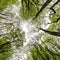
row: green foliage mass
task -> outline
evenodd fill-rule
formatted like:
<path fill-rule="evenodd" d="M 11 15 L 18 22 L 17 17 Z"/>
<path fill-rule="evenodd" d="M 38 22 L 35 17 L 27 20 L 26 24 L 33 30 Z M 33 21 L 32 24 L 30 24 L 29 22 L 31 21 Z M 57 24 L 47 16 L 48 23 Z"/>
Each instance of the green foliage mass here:
<path fill-rule="evenodd" d="M 43 48 L 42 46 L 38 44 L 39 45 L 35 44 L 37 45 L 32 45 L 34 46 L 30 49 L 31 55 L 30 56 L 32 60 L 59 60 L 60 58 L 60 54 L 58 52 L 58 54 L 54 52 L 53 52 L 49 49 L 46 47 Z M 29 57 L 26 59 L 29 60 Z"/>
<path fill-rule="evenodd" d="M 12 4 L 17 4 L 19 2 L 16 0 L 0 0 L 0 11 L 4 11 L 2 10 L 4 9 L 8 6 Z"/>
<path fill-rule="evenodd" d="M 18 23 L 19 27 L 17 27 L 13 24 L 15 24 L 15 20 L 14 23 L 13 21 L 16 17 L 16 21 L 17 21 L 17 17 L 20 21 L 20 17 L 25 20 L 28 20 L 34 17 L 35 17 L 36 13 L 40 10 L 41 6 L 43 6 L 43 3 L 47 0 L 20 0 L 21 2 L 21 8 L 19 4 L 18 8 L 20 8 L 19 13 L 17 14 L 21 15 L 19 17 L 14 14 L 9 10 L 8 12 L 8 9 L 6 14 L 9 14 L 11 13 L 12 14 L 11 16 L 9 15 L 9 17 L 8 16 L 7 16 L 3 14 L 1 14 L 2 13 L 4 12 L 5 8 L 9 7 L 15 4 L 15 5 L 18 4 L 18 0 L 0 0 L 0 13 L 1 16 L 0 17 L 1 18 L 0 21 L 1 22 L 0 27 L 1 31 L 5 29 L 8 30 L 6 31 L 10 33 L 2 34 L 0 37 L 0 60 L 9 60 L 9 56 L 10 57 L 12 56 L 13 48 L 11 47 L 14 47 L 10 44 L 13 44 L 14 45 L 16 49 L 20 49 L 20 47 L 22 47 L 25 40 L 25 32 L 20 29 L 20 23 Z M 40 40 L 44 40 L 39 44 L 35 44 L 37 43 L 33 44 L 33 42 L 31 47 L 30 45 L 31 49 L 30 47 L 29 50 L 31 54 L 31 55 L 27 57 L 27 60 L 60 60 L 60 43 L 59 45 L 60 41 L 60 37 L 53 36 L 48 34 L 45 34 L 45 32 L 42 33 L 42 32 L 37 35 L 39 36 L 35 36 L 35 38 L 32 37 L 32 39 L 36 40 L 38 43 Z M 51 12 L 49 8 L 49 12 L 48 9 L 50 6 L 50 5 L 44 10 L 43 11 L 36 20 L 32 21 L 31 20 L 32 26 L 33 24 L 36 28 L 38 26 L 40 29 L 41 25 L 44 25 L 42 24 L 46 25 L 45 24 L 46 19 L 48 22 L 47 16 L 46 18 L 46 13 L 47 15 L 50 15 L 48 17 L 51 22 L 53 22 L 55 23 L 51 23 L 47 30 L 56 31 L 60 31 L 60 20 L 59 18 L 59 21 L 55 22 L 54 21 L 56 21 L 58 17 L 60 17 L 60 4 L 58 7 L 58 4 L 56 9 L 54 6 L 54 11 L 55 9 L 56 13 L 50 14 L 51 15 L 47 14 L 47 13 Z M 7 19 L 7 17 L 10 18 L 8 20 L 8 22 L 11 17 L 11 19 L 12 24 L 11 24 L 6 23 L 8 24 L 2 23 L 6 21 L 5 20 L 7 21 L 6 17 Z M 34 28 L 33 34 L 35 32 L 36 32 Z M 44 28 L 46 27 L 41 27 Z"/>
<path fill-rule="evenodd" d="M 55 21 L 59 16 L 58 14 L 52 14 L 51 16 L 50 14 L 50 19 L 51 21 Z"/>
<path fill-rule="evenodd" d="M 23 19 L 27 20 L 35 16 L 35 15 L 37 11 L 36 7 L 34 7 L 36 6 L 31 4 L 29 8 L 28 9 L 24 3 L 24 6 L 20 8 L 20 14 Z"/>
<path fill-rule="evenodd" d="M 38 8 L 39 10 L 38 6 L 40 5 L 41 1 L 42 0 L 22 0 L 21 5 L 22 5 L 20 9 L 20 15 L 23 19 L 28 20 L 32 18 L 36 15 Z"/>
<path fill-rule="evenodd" d="M 58 4 L 55 8 L 57 9 L 55 9 L 56 11 L 56 13 L 51 14 L 49 17 L 51 21 L 53 21 L 57 19 L 60 15 L 60 8 Z M 58 8 L 56 8 L 56 7 L 57 7 Z"/>
<path fill-rule="evenodd" d="M 11 43 L 7 43 L 8 41 L 7 42 L 8 38 L 4 37 L 1 37 L 0 40 L 0 60 L 6 60 L 11 56 L 12 52 Z M 8 44 L 5 44 L 6 43 Z"/>
<path fill-rule="evenodd" d="M 23 43 L 25 39 L 24 35 L 26 34 L 20 29 L 18 28 L 15 29 L 12 29 L 9 33 L 1 36 L 0 39 L 0 59 L 3 60 L 7 60 L 8 58 L 12 56 L 13 49 L 11 44 L 15 43 L 14 44 L 16 45 L 14 45 L 17 49 L 23 46 Z M 13 40 L 13 41 L 10 40 L 14 39 Z"/>
<path fill-rule="evenodd" d="M 17 48 L 21 46 L 23 46 L 23 42 L 25 41 L 25 33 L 19 28 L 14 29 L 16 30 L 12 29 L 10 34 L 11 34 L 10 38 L 14 38 L 12 39 L 14 40 L 18 39 L 17 40 L 15 44 Z"/>

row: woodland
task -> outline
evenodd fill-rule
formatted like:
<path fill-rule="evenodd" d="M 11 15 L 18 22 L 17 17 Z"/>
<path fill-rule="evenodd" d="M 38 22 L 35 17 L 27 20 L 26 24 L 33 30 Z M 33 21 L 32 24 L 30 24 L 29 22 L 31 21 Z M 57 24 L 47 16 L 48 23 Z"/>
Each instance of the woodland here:
<path fill-rule="evenodd" d="M 60 60 L 60 0 L 0 0 L 0 60 Z"/>

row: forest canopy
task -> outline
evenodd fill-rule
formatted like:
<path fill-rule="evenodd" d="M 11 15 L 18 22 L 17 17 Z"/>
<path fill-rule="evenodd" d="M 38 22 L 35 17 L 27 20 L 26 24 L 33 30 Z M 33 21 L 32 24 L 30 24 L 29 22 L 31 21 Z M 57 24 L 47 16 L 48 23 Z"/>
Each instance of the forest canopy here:
<path fill-rule="evenodd" d="M 0 60 L 16 60 L 14 59 L 19 60 L 60 60 L 60 0 L 1 0 L 0 3 Z"/>

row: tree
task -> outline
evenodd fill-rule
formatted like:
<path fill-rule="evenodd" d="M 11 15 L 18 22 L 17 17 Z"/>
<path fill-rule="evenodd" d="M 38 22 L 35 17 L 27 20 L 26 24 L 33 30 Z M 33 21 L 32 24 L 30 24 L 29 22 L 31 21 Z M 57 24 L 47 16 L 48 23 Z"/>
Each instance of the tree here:
<path fill-rule="evenodd" d="M 60 60 L 60 43 L 59 45 L 60 41 L 60 6 L 59 8 L 60 4 L 60 0 L 1 0 L 0 3 L 1 3 L 0 6 L 0 59 L 3 60 L 9 60 L 9 59 L 13 60 L 12 57 L 12 55 L 16 53 L 16 49 L 17 50 L 20 52 L 18 53 L 25 52 L 25 54 L 28 54 L 27 59 L 25 56 L 26 60 Z M 20 59 L 19 60 L 21 59 L 19 54 L 17 53 L 18 54 L 14 57 L 18 56 L 18 59 L 16 60 Z M 27 41 L 27 40 L 31 40 L 30 41 L 28 44 Z M 27 52 L 25 51 L 30 52 L 30 54 L 26 53 Z M 27 43 L 26 45 L 23 44 Z M 53 3 L 55 4 L 52 4 Z M 48 22 L 49 21 L 51 22 Z M 50 27 L 47 27 L 48 26 Z M 26 48 L 26 51 L 25 50 Z"/>

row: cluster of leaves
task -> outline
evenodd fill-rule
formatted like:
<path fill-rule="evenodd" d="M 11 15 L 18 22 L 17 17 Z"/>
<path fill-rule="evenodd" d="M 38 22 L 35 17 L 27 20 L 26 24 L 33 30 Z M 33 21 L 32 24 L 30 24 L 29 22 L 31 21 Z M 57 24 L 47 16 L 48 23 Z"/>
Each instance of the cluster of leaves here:
<path fill-rule="evenodd" d="M 16 0 L 0 0 L 0 13 L 2 11 L 8 6 L 12 4 L 17 4 L 19 2 Z"/>
<path fill-rule="evenodd" d="M 23 43 L 25 39 L 24 35 L 26 34 L 22 31 L 20 30 L 22 29 L 17 28 L 16 29 L 12 29 L 9 33 L 4 35 L 5 34 L 1 35 L 0 40 L 0 59 L 2 60 L 6 60 L 7 59 L 12 55 L 13 49 L 11 44 L 13 44 L 13 46 L 17 47 L 15 48 L 19 48 L 24 45 L 23 44 Z"/>
<path fill-rule="evenodd" d="M 56 40 L 60 40 L 60 39 L 53 37 L 52 37 L 48 35 L 50 37 L 47 37 L 44 35 L 46 38 L 41 44 L 42 45 L 38 44 L 37 46 L 36 42 L 34 46 L 33 44 L 33 48 L 31 45 L 30 53 L 31 51 L 31 56 L 29 56 L 27 60 L 60 60 L 60 53 L 59 54 L 58 49 L 60 51 L 60 47 L 59 43 L 56 42 L 60 42 Z M 20 48 L 18 47 L 23 46 L 23 43 L 25 39 L 25 33 L 19 28 L 13 29 L 9 29 L 13 26 L 9 25 L 10 26 L 6 28 L 9 28 L 7 30 L 11 31 L 7 34 L 2 34 L 0 38 L 0 59 L 3 60 L 7 60 L 7 56 L 8 58 L 11 54 L 9 53 L 13 51 L 12 48 L 11 44 L 13 44 L 16 48 Z M 39 14 L 45 9 L 43 8 L 47 8 L 45 7 L 53 0 L 47 0 L 46 3 L 43 4 L 42 7 L 40 6 L 40 5 L 42 1 L 43 0 L 21 0 L 21 5 L 22 5 L 20 9 L 20 15 L 23 19 L 28 20 L 31 18 L 33 18 L 35 16 L 34 20 L 35 19 L 36 19 L 38 15 L 39 17 Z M 55 12 L 54 14 L 50 15 L 49 16 L 50 21 L 54 24 L 51 24 L 49 28 L 47 29 L 52 30 L 53 30 L 53 32 L 51 31 L 46 30 L 42 29 L 40 30 L 44 30 L 42 31 L 49 33 L 51 35 L 56 35 L 54 36 L 59 35 L 60 37 L 60 33 L 58 32 L 58 33 L 57 35 L 57 32 L 54 32 L 58 26 L 58 30 L 59 31 L 60 31 L 60 20 L 59 22 L 60 18 L 60 14 L 58 13 L 60 13 L 60 9 L 58 5 L 58 10 L 57 8 L 56 12 L 54 11 L 53 7 L 57 4 L 55 3 L 56 4 L 52 6 L 51 9 L 51 11 L 52 9 L 54 13 Z M 17 4 L 19 2 L 16 0 L 1 0 L 0 3 L 0 13 L 1 11 L 0 15 L 4 9 L 9 6 L 13 4 Z M 46 12 L 44 11 L 43 15 L 42 13 L 40 17 L 43 19 L 38 19 L 43 21 L 44 15 Z M 39 26 L 41 25 L 39 25 L 41 21 L 40 22 L 38 21 L 39 22 L 35 21 Z M 41 37 L 41 35 L 41 33 L 39 37 L 41 38 L 37 38 L 38 39 L 42 38 Z M 57 0 L 58 4 L 59 2 L 58 1 L 60 0 Z M 41 9 L 39 9 L 40 7 L 41 7 Z M 2 15 L 4 15 L 3 13 Z M 46 45 L 47 43 L 47 47 Z M 55 21 L 56 20 L 58 21 Z M 45 47 L 42 47 L 43 46 Z"/>
<path fill-rule="evenodd" d="M 23 46 L 23 42 L 25 41 L 25 33 L 19 28 L 14 29 L 16 30 L 12 29 L 10 33 L 10 38 L 9 36 L 10 40 L 12 37 L 14 42 L 15 40 L 15 44 L 17 48 L 21 46 Z"/>
<path fill-rule="evenodd" d="M 8 43 L 8 38 L 5 36 L 1 37 L 0 38 L 0 59 L 3 60 L 7 60 L 7 58 L 11 56 L 12 52 L 12 49 L 10 41 L 8 44 L 7 41 Z"/>
<path fill-rule="evenodd" d="M 22 7 L 20 9 L 20 15 L 23 19 L 27 20 L 34 17 L 37 12 L 37 9 L 40 4 L 41 1 L 39 0 L 22 0 L 21 5 L 22 3 Z M 37 5 L 38 5 L 38 6 L 37 7 Z"/>
<path fill-rule="evenodd" d="M 60 53 L 58 53 L 54 52 L 47 47 L 42 47 L 39 43 L 38 45 L 36 44 L 32 46 L 30 50 L 31 54 L 27 59 L 27 60 L 31 60 L 29 59 L 34 60 L 59 60 L 60 58 Z"/>

